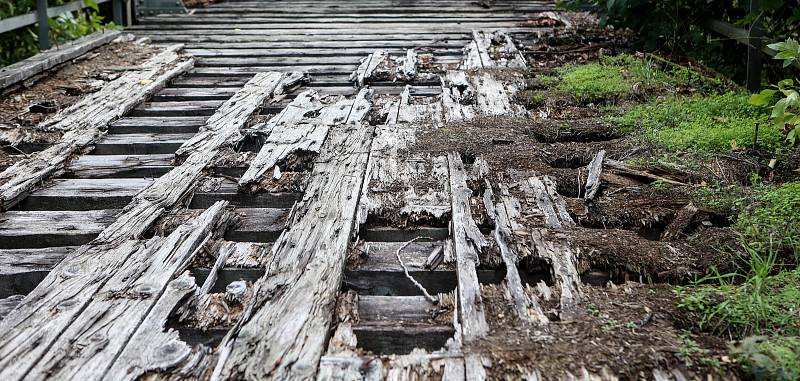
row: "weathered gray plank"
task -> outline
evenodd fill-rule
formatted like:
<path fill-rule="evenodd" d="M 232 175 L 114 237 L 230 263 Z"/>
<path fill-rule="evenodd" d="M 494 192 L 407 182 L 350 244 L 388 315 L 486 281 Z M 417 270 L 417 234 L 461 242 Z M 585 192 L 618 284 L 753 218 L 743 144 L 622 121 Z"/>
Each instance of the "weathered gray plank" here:
<path fill-rule="evenodd" d="M 211 236 L 225 229 L 230 218 L 225 212 L 226 204 L 222 201 L 165 238 L 156 237 L 146 241 L 123 241 L 115 245 L 83 246 L 59 264 L 37 288 L 10 314 L 0 324 L 0 375 L 9 380 L 57 378 L 103 379 L 108 369 L 147 314 L 163 293 L 168 282 L 188 265 L 197 248 Z"/>
<path fill-rule="evenodd" d="M 238 183 L 244 188 L 260 181 L 264 175 L 271 171 L 273 179 L 281 179 L 279 164 L 296 152 L 313 153 L 318 153 L 331 126 L 343 123 L 360 123 L 366 115 L 367 108 L 358 109 L 365 98 L 373 93 L 369 90 L 363 90 L 353 99 L 332 98 L 321 98 L 315 90 L 310 90 L 300 94 L 280 113 L 262 125 L 254 126 L 253 129 L 267 131 L 269 135 L 258 154 Z"/>
<path fill-rule="evenodd" d="M 63 63 L 71 60 L 89 51 L 105 44 L 119 36 L 122 32 L 109 30 L 102 30 L 76 40 L 39 53 L 34 56 L 19 62 L 0 68 L 0 90 L 19 82 L 23 81 Z"/>
<path fill-rule="evenodd" d="M 246 313 L 241 327 L 233 332 L 222 345 L 221 378 L 261 379 L 266 377 L 278 379 L 312 379 L 316 377 L 318 363 L 324 351 L 326 334 L 331 321 L 333 305 L 339 289 L 349 240 L 355 226 L 354 216 L 366 166 L 372 129 L 362 125 L 344 125 L 333 129 L 313 170 L 312 181 L 295 213 L 296 219 L 273 247 L 274 262 L 267 276 L 256 283 L 256 301 Z"/>
<path fill-rule="evenodd" d="M 459 153 L 449 153 L 448 158 L 449 175 L 452 200 L 452 212 L 451 229 L 458 282 L 457 298 L 462 334 L 465 341 L 469 341 L 485 336 L 489 330 L 485 315 L 476 268 L 479 263 L 479 253 L 484 250 L 488 243 L 472 218 L 470 198 L 472 192 L 467 185 L 467 175 Z"/>
<path fill-rule="evenodd" d="M 118 219 L 104 230 L 97 238 L 98 242 L 110 242 L 115 240 L 141 236 L 162 213 L 190 193 L 205 168 L 212 164 L 217 154 L 222 147 L 234 144 L 244 137 L 240 131 L 251 114 L 270 96 L 280 87 L 282 82 L 287 78 L 286 74 L 272 72 L 255 75 L 236 95 L 226 102 L 220 108 L 206 123 L 200 132 L 182 146 L 176 154 L 189 154 L 188 158 L 180 165 L 158 179 L 137 194 Z"/>
<path fill-rule="evenodd" d="M 409 154 L 408 149 L 414 145 L 416 140 L 416 128 L 412 126 L 394 125 L 378 126 L 371 150 L 367 173 L 358 213 L 359 223 L 364 223 L 370 215 L 379 219 L 387 220 L 400 225 L 422 221 L 441 221 L 450 211 L 449 189 L 446 160 L 443 156 L 435 157 L 425 154 Z M 426 184 L 418 187 L 417 183 Z"/>
<path fill-rule="evenodd" d="M 350 80 L 354 82 L 357 88 L 363 87 L 366 82 L 371 78 L 376 69 L 386 61 L 389 57 L 387 51 L 378 49 L 371 53 L 366 57 L 362 59 L 358 68 L 350 75 Z"/>
<path fill-rule="evenodd" d="M 588 171 L 584 197 L 585 200 L 591 200 L 595 197 L 600 186 L 600 181 L 603 163 L 605 155 L 605 150 L 600 150 L 588 166 Z"/>
<path fill-rule="evenodd" d="M 184 60 L 177 52 L 182 47 L 178 45 L 169 48 L 144 64 L 143 69 L 125 73 L 119 78 L 107 84 L 103 89 L 84 98 L 80 101 L 41 123 L 37 128 L 67 132 L 60 141 L 51 147 L 13 165 L 0 174 L 0 209 L 5 210 L 19 202 L 41 182 L 63 167 L 72 156 L 101 137 L 108 125 L 164 86 L 166 82 L 192 67 L 193 59 Z"/>
<path fill-rule="evenodd" d="M 517 222 L 521 215 L 519 202 L 512 196 L 504 184 L 499 184 L 499 200 L 495 202 L 495 197 L 490 183 L 486 179 L 486 189 L 484 199 L 488 216 L 494 222 L 495 228 L 492 233 L 506 267 L 505 286 L 512 305 L 519 318 L 525 322 L 540 324 L 546 324 L 550 321 L 543 312 L 537 300 L 531 300 L 523 287 L 517 266 L 518 256 L 513 232 L 521 228 Z"/>

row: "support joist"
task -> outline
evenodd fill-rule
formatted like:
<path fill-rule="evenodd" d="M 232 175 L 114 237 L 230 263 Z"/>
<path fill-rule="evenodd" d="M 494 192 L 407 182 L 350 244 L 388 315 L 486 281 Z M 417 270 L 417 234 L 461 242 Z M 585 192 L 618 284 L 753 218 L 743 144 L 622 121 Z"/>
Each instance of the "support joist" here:
<path fill-rule="evenodd" d="M 65 132 L 60 141 L 49 148 L 17 163 L 0 173 L 0 210 L 6 210 L 19 202 L 41 182 L 63 168 L 68 160 L 101 137 L 109 124 L 122 116 L 166 85 L 169 80 L 191 68 L 193 64 L 193 59 L 186 59 L 177 53 L 182 47 L 176 44 L 143 64 L 143 69 L 127 73 L 106 85 L 103 89 L 84 98 L 80 101 L 41 123 L 37 128 Z"/>
<path fill-rule="evenodd" d="M 0 375 L 7 380 L 37 380 L 51 377 L 90 380 L 105 379 L 128 345 L 138 344 L 129 340 L 154 326 L 150 323 L 143 324 L 165 297 L 170 298 L 173 292 L 166 289 L 175 276 L 184 270 L 198 249 L 211 237 L 221 235 L 232 218 L 225 210 L 227 203 L 220 202 L 166 237 L 156 237 L 146 241 L 129 240 L 110 245 L 83 246 L 60 263 L 34 291 L 0 323 Z M 159 365 L 172 359 L 164 349 L 157 346 L 149 357 Z M 194 284 L 184 277 L 172 284 L 172 289 L 184 289 Z M 158 335 L 162 330 L 159 325 L 157 332 L 149 332 Z M 123 364 L 119 369 L 128 369 L 128 364 Z"/>
<path fill-rule="evenodd" d="M 373 129 L 363 125 L 345 125 L 333 128 L 314 167 L 310 182 L 303 199 L 296 209 L 296 219 L 273 247 L 274 262 L 270 267 L 267 276 L 256 282 L 256 300 L 246 312 L 241 327 L 231 333 L 221 347 L 224 354 L 220 359 L 220 379 L 239 378 L 252 380 L 265 378 L 306 380 L 315 378 L 319 361 L 324 351 L 327 334 L 332 318 L 334 302 L 338 294 L 350 238 L 355 226 L 355 213 L 366 166 Z"/>

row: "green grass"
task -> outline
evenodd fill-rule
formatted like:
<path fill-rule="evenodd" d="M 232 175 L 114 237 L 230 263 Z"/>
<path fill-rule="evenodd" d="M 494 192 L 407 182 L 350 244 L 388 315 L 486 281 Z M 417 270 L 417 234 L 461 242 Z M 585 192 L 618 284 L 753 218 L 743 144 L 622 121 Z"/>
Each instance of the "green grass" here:
<path fill-rule="evenodd" d="M 689 69 L 671 63 L 656 56 L 650 55 L 643 57 L 638 57 L 623 54 L 618 56 L 608 57 L 603 57 L 600 62 L 576 65 L 566 65 L 556 70 L 558 76 L 541 76 L 537 78 L 539 84 L 549 87 L 557 92 L 571 96 L 582 101 L 599 101 L 619 98 L 637 94 L 646 94 L 661 90 L 681 88 L 688 88 L 701 89 L 721 86 L 721 82 L 716 79 L 706 77 Z"/>
<path fill-rule="evenodd" d="M 790 182 L 777 186 L 765 186 L 758 189 L 753 202 L 747 211 L 739 215 L 736 221 L 736 227 L 743 235 L 748 245 L 760 251 L 764 251 L 771 245 L 780 252 L 788 252 L 793 254 L 795 263 L 800 263 L 800 182 Z"/>
<path fill-rule="evenodd" d="M 782 137 L 780 131 L 768 126 L 768 113 L 747 103 L 747 95 L 734 93 L 717 95 L 688 97 L 674 97 L 634 106 L 621 116 L 610 117 L 610 121 L 629 131 L 643 131 L 653 140 L 671 150 L 692 150 L 698 152 L 724 152 L 732 149 L 752 146 L 755 135 L 754 126 L 759 123 L 759 147 L 770 150 L 780 146 Z"/>
<path fill-rule="evenodd" d="M 738 273 L 710 275 L 693 285 L 676 287 L 678 307 L 686 311 L 695 328 L 735 338 L 746 338 L 731 351 L 756 379 L 794 380 L 800 376 L 800 340 L 796 337 L 800 336 L 800 270 L 797 266 L 800 257 L 800 182 L 790 182 L 777 186 L 759 185 L 751 196 L 736 196 L 736 204 L 740 211 L 733 226 L 742 234 L 741 245 L 747 253 L 741 258 L 747 265 Z M 716 197 L 717 190 L 711 190 L 711 199 Z M 757 340 L 749 335 L 765 335 Z"/>
<path fill-rule="evenodd" d="M 620 68 L 615 65 L 610 65 L 595 63 L 562 68 L 559 72 L 562 80 L 556 85 L 556 90 L 570 95 L 583 100 L 592 100 L 622 95 L 631 92 L 631 85 L 623 76 Z"/>

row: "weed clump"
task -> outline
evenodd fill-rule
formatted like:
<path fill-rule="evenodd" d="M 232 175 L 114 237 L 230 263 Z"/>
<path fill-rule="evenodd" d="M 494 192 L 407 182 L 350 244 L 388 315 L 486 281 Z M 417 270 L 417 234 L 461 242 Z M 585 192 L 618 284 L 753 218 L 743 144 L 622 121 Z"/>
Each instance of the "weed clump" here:
<path fill-rule="evenodd" d="M 780 146 L 781 140 L 780 132 L 769 125 L 767 112 L 747 104 L 747 95 L 732 93 L 718 95 L 687 97 L 677 97 L 655 101 L 635 106 L 621 116 L 611 117 L 611 121 L 618 124 L 627 131 L 641 130 L 657 143 L 671 150 L 692 150 L 704 153 L 722 152 L 752 146 L 755 138 L 755 126 L 759 124 L 758 141 L 759 148 L 772 150 Z"/>
<path fill-rule="evenodd" d="M 755 199 L 748 211 L 739 215 L 736 222 L 736 226 L 742 233 L 748 245 L 763 252 L 771 245 L 781 253 L 791 253 L 795 264 L 800 263 L 800 182 L 789 182 L 776 187 L 765 187 L 756 192 Z"/>
<path fill-rule="evenodd" d="M 731 354 L 749 371 L 755 380 L 774 380 L 787 381 L 800 379 L 800 337 L 776 337 L 755 336 L 746 338 L 732 349 Z"/>
<path fill-rule="evenodd" d="M 556 87 L 557 91 L 563 92 L 581 100 L 594 100 L 602 98 L 615 97 L 631 92 L 631 84 L 623 77 L 621 68 L 615 65 L 608 65 L 600 63 L 593 63 L 562 68 L 560 71 L 561 80 Z"/>

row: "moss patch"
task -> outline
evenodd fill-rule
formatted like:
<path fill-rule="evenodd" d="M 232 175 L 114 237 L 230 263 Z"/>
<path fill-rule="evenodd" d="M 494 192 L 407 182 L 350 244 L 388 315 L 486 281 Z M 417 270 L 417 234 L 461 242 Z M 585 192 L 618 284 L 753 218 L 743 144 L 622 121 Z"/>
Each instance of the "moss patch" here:
<path fill-rule="evenodd" d="M 651 102 L 633 107 L 621 116 L 610 118 L 612 123 L 616 123 L 628 131 L 642 130 L 656 142 L 672 150 L 685 150 L 689 149 L 700 152 L 722 152 L 752 146 L 755 135 L 755 125 L 760 125 L 758 140 L 759 147 L 772 150 L 781 144 L 781 133 L 767 124 L 768 115 L 765 111 L 747 104 L 747 95 L 734 93 L 727 93 L 720 95 L 685 97 L 676 97 Z"/>

